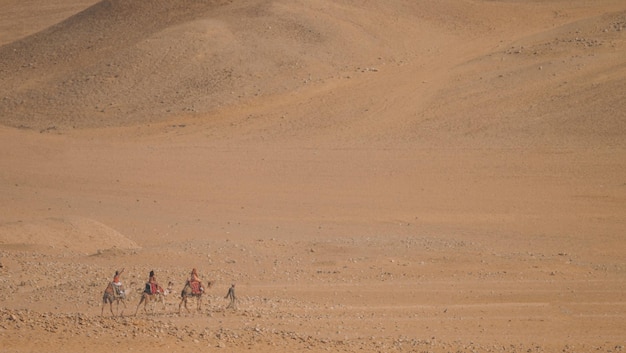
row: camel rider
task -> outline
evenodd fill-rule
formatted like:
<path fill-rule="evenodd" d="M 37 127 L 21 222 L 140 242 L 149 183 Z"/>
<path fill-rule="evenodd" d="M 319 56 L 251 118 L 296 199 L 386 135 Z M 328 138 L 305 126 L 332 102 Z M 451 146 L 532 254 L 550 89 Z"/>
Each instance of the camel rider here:
<path fill-rule="evenodd" d="M 154 270 L 151 270 L 149 274 L 149 278 L 148 283 L 154 284 L 158 283 L 156 281 L 156 278 Z"/>
<path fill-rule="evenodd" d="M 116 295 L 122 296 L 125 294 L 120 279 L 121 274 L 124 272 L 124 268 L 120 269 L 122 270 L 117 270 L 114 275 L 112 283 L 113 283 L 115 291 L 116 291 Z"/>
<path fill-rule="evenodd" d="M 193 268 L 190 276 L 189 283 L 192 288 L 192 291 L 196 294 L 198 294 L 204 291 L 202 284 L 195 268 Z"/>
<path fill-rule="evenodd" d="M 150 294 L 154 294 L 158 292 L 158 285 L 155 274 L 154 270 L 151 270 L 149 274 L 149 279 L 146 285 L 144 292 Z"/>

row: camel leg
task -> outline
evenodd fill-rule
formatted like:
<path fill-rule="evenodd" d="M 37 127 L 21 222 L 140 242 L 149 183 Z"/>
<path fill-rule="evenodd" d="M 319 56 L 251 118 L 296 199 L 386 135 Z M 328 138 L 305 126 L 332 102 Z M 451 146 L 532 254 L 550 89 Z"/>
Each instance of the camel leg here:
<path fill-rule="evenodd" d="M 147 295 L 145 300 L 143 309 L 145 314 L 149 314 L 148 309 L 147 310 L 148 306 L 147 305 L 155 299 L 153 296 L 154 295 Z M 152 314 L 154 314 L 154 306 L 152 312 Z"/>
<path fill-rule="evenodd" d="M 156 312 L 157 308 L 157 305 L 158 307 L 160 303 L 161 304 L 163 305 L 163 310 L 165 310 L 165 306 L 164 295 L 159 293 L 155 299 L 154 307 L 153 312 Z"/>
<path fill-rule="evenodd" d="M 151 310 L 152 315 L 154 315 L 156 312 L 156 307 L 158 303 L 159 297 L 159 296 L 157 293 L 154 298 L 153 296 L 152 302 L 153 302 Z"/>
<path fill-rule="evenodd" d="M 188 313 L 190 313 L 190 309 L 189 311 L 187 304 L 188 299 L 186 296 L 181 299 L 181 303 L 179 305 L 179 314 L 181 311 L 181 307 L 184 303 L 184 307 Z"/>
<path fill-rule="evenodd" d="M 167 305 L 165 305 L 165 297 L 166 296 L 162 295 L 159 298 L 162 305 L 163 303 L 163 311 L 165 311 L 167 309 Z"/>
<path fill-rule="evenodd" d="M 113 309 L 112 310 L 113 303 L 113 299 L 110 297 L 106 297 L 103 301 L 103 308 L 104 310 L 104 305 L 109 304 L 110 312 L 111 312 L 111 316 L 114 316 Z"/>
<path fill-rule="evenodd" d="M 122 317 L 124 312 L 126 309 L 126 305 L 124 300 L 120 300 L 122 304 L 123 308 L 120 314 L 120 317 Z M 119 303 L 118 301 L 118 305 L 119 307 Z"/>
<path fill-rule="evenodd" d="M 140 305 L 146 301 L 146 297 L 145 294 L 142 294 L 140 301 L 137 306 L 135 314 L 135 316 L 137 315 Z M 144 305 L 144 312 L 145 310 L 145 303 Z"/>
<path fill-rule="evenodd" d="M 103 297 L 101 312 L 101 316 L 103 316 L 104 309 L 107 304 L 110 304 L 110 310 L 112 315 L 113 315 L 112 306 L 112 302 L 111 298 L 110 298 L 105 294 Z"/>

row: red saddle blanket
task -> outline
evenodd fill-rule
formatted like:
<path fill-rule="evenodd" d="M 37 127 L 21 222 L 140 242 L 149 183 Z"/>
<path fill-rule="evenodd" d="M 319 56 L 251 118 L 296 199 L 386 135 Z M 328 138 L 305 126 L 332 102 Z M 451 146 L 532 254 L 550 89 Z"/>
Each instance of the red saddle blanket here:
<path fill-rule="evenodd" d="M 161 292 L 161 289 L 158 284 L 154 283 L 146 283 L 144 292 L 148 294 L 155 294 Z"/>
<path fill-rule="evenodd" d="M 202 292 L 201 289 L 201 283 L 199 282 L 190 282 L 190 285 L 192 290 L 192 294 L 199 294 Z"/>

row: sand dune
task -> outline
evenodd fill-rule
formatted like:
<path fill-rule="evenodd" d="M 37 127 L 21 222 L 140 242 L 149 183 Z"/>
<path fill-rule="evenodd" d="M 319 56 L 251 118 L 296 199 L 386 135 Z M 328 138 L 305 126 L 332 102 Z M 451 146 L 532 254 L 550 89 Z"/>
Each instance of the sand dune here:
<path fill-rule="evenodd" d="M 2 47 L 2 120 L 7 125 L 38 130 L 137 125 L 189 115 L 213 122 L 222 110 L 246 104 L 273 104 L 267 114 L 283 116 L 304 104 L 305 111 L 289 115 L 289 130 L 306 136 L 310 129 L 324 128 L 328 134 L 352 125 L 359 135 L 386 135 L 390 138 L 423 139 L 443 131 L 449 136 L 512 141 L 511 135 L 536 143 L 547 141 L 621 144 L 624 139 L 624 103 L 616 92 L 623 90 L 624 75 L 623 46 L 624 13 L 607 6 L 609 12 L 585 14 L 563 12 L 557 4 L 480 3 L 490 13 L 482 17 L 478 6 L 455 2 L 376 5 L 284 2 L 172 1 L 147 3 L 140 1 L 102 1 L 50 28 Z M 500 17 L 508 11 L 528 12 L 522 19 L 503 25 Z M 267 124 L 283 123 L 277 117 L 265 119 Z M 355 90 L 368 91 L 368 95 L 354 94 Z M 334 107 L 320 112 L 319 105 Z M 539 20 L 551 21 L 550 28 Z M 375 91 L 384 86 L 384 94 Z M 306 106 L 312 98 L 311 111 Z"/>
<path fill-rule="evenodd" d="M 74 217 L 67 219 L 49 219 L 38 221 L 23 221 L 0 225 L 0 241 L 2 246 L 13 245 L 26 245 L 47 247 L 86 254 L 93 254 L 99 251 L 114 249 L 125 250 L 138 248 L 137 244 L 114 230 L 96 221 L 79 217 Z"/>
<path fill-rule="evenodd" d="M 281 5 L 263 1 L 221 2 L 167 1 L 147 4 L 141 1 L 103 1 L 49 29 L 3 47 L 3 93 L 5 100 L 3 118 L 13 126 L 44 128 L 54 126 L 58 128 L 111 126 L 144 123 L 190 112 L 206 112 L 221 106 L 235 103 L 251 97 L 288 92 L 303 86 L 308 79 L 334 75 L 352 60 L 378 48 L 381 38 L 369 37 L 362 25 L 350 23 L 347 18 L 358 8 L 348 7 L 341 18 L 332 14 L 333 8 L 316 10 L 305 4 L 291 3 Z M 350 49 L 334 53 L 336 49 L 349 45 Z"/>
<path fill-rule="evenodd" d="M 213 350 L 229 351 L 464 352 L 550 352 L 623 351 L 626 312 L 624 252 L 626 189 L 626 6 L 623 0 L 527 1 L 446 0 L 439 1 L 219 0 L 9 0 L 0 3 L 0 246 L 0 350 L 30 352 L 44 345 L 49 352 L 110 351 L 109 341 L 125 352 L 153 347 L 164 351 Z M 162 284 L 174 282 L 174 294 L 183 286 L 192 267 L 213 284 L 200 312 L 179 315 L 176 293 L 153 313 L 131 316 L 151 269 Z M 102 291 L 120 267 L 129 292 L 123 318 L 100 318 Z M 238 309 L 226 309 L 224 296 L 231 283 L 237 283 Z"/>
<path fill-rule="evenodd" d="M 444 127 L 454 135 L 469 135 L 480 139 L 492 137 L 509 138 L 514 136 L 531 143 L 539 143 L 543 140 L 550 145 L 566 145 L 570 143 L 581 143 L 595 145 L 621 145 L 624 140 L 624 102 L 612 93 L 624 90 L 625 63 L 620 48 L 623 44 L 624 12 L 616 12 L 580 20 L 509 43 L 500 45 L 497 49 L 463 64 L 454 71 L 458 79 L 437 98 L 444 111 L 427 115 L 437 131 Z"/>

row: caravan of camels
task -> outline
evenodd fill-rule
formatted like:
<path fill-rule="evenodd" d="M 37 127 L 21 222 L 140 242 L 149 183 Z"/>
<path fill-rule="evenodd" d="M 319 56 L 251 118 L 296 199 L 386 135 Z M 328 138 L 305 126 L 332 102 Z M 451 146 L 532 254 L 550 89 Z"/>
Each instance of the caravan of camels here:
<path fill-rule="evenodd" d="M 165 310 L 165 299 L 169 294 L 173 292 L 173 282 L 168 282 L 167 288 L 163 288 L 157 281 L 155 271 L 150 271 L 148 280 L 141 294 L 140 300 L 136 308 L 135 314 L 136 316 L 142 304 L 145 313 L 148 313 L 147 304 L 153 303 L 153 311 L 157 304 L 160 302 Z M 105 306 L 109 303 L 109 308 L 112 316 L 114 316 L 113 303 L 115 303 L 117 312 L 121 317 L 126 307 L 125 299 L 127 299 L 126 290 L 119 278 L 124 271 L 124 269 L 115 272 L 113 280 L 109 282 L 103 293 L 101 315 L 104 315 Z M 202 303 L 202 297 L 205 292 L 205 288 L 211 288 L 212 282 L 208 281 L 205 286 L 200 279 L 195 268 L 191 272 L 190 278 L 187 279 L 180 295 L 180 302 L 178 308 L 178 313 L 180 313 L 183 307 L 190 313 L 187 303 L 190 298 L 196 298 L 196 310 L 200 312 Z M 233 303 L 235 299 L 234 292 L 234 283 L 229 289 L 227 296 L 230 300 L 228 308 L 234 308 Z M 120 312 L 119 308 L 120 302 L 122 305 L 122 311 Z"/>

